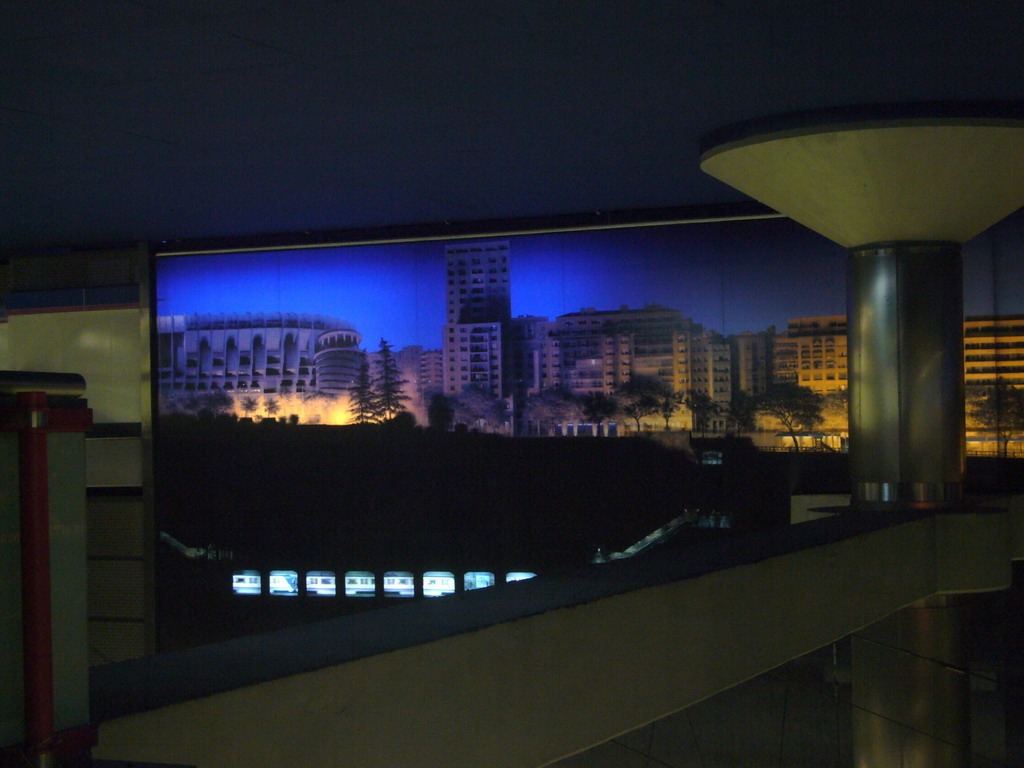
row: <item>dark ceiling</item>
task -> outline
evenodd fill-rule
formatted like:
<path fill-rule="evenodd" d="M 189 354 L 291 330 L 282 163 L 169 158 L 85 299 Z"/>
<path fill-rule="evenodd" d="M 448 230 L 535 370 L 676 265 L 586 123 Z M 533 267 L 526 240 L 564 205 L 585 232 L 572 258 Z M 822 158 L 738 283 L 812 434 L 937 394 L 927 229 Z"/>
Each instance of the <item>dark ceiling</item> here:
<path fill-rule="evenodd" d="M 704 204 L 742 200 L 743 196 L 698 171 L 697 141 L 722 124 L 783 112 L 844 104 L 953 99 L 1024 100 L 1024 6 L 1017 0 L 907 2 L 726 0 L 512 0 L 11 0 L 0 11 L 0 249 L 296 231 Z"/>

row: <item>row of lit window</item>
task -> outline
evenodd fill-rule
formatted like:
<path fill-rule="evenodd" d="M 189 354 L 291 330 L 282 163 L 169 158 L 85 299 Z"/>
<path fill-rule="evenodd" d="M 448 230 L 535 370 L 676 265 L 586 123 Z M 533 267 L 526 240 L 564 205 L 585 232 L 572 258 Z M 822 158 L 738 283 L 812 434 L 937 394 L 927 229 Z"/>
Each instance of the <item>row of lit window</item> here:
<path fill-rule="evenodd" d="M 489 342 L 493 343 L 496 336 L 496 328 L 490 331 L 482 331 L 478 334 L 474 335 L 471 339 L 465 335 L 458 336 L 461 344 L 474 343 L 485 344 Z M 455 344 L 455 335 L 449 335 L 448 340 L 451 344 Z"/>
<path fill-rule="evenodd" d="M 498 280 L 497 276 L 488 278 L 483 277 L 483 270 L 473 270 L 472 275 L 469 279 L 471 284 L 482 284 L 488 281 L 495 284 Z M 459 270 L 458 274 L 462 277 L 456 281 L 453 271 L 449 271 L 449 279 L 447 283 L 450 286 L 457 284 L 460 285 L 466 285 L 468 280 L 464 277 L 466 274 L 465 270 Z M 495 267 L 489 270 L 489 274 L 496 275 L 498 271 Z M 501 281 L 507 282 L 508 278 L 503 277 Z M 501 272 L 508 272 L 504 268 Z"/>
<path fill-rule="evenodd" d="M 168 322 L 173 322 L 175 336 L 180 335 L 185 332 L 181 329 L 182 321 L 186 322 L 186 331 L 196 331 L 230 329 L 250 329 L 288 327 L 295 327 L 307 329 L 325 329 L 328 325 L 321 319 L 315 319 L 293 313 L 233 313 L 226 316 L 203 314 L 161 316 L 161 327 L 165 327 Z M 171 331 L 162 331 L 163 334 Z"/>
<path fill-rule="evenodd" d="M 467 260 L 463 259 L 456 260 L 451 258 L 448 261 L 448 266 L 452 266 L 456 265 L 463 267 L 467 266 Z M 471 261 L 471 265 L 479 265 L 482 263 L 482 259 L 478 258 L 473 258 Z M 488 258 L 488 263 L 498 263 L 498 258 L 493 257 Z M 503 264 L 507 262 L 507 256 L 501 256 L 500 261 Z"/>
<path fill-rule="evenodd" d="M 408 598 L 416 596 L 416 576 L 410 571 L 389 571 L 384 573 L 382 584 L 384 597 Z M 347 571 L 342 578 L 345 597 L 375 597 L 377 593 L 377 579 L 375 573 L 368 571 Z M 456 590 L 456 578 L 454 573 L 446 571 L 428 571 L 422 574 L 421 582 L 422 596 L 431 597 L 453 594 Z M 267 590 L 270 595 L 281 596 L 296 596 L 300 594 L 300 577 L 298 572 L 290 570 L 271 570 L 268 575 Z M 335 596 L 338 592 L 338 578 L 334 571 L 307 571 L 305 578 L 305 594 L 313 596 Z M 240 570 L 232 574 L 232 591 L 238 595 L 257 595 L 263 593 L 263 579 L 259 570 Z M 463 590 L 468 591 L 494 586 L 496 578 L 493 572 L 474 571 L 463 573 Z M 505 573 L 505 582 L 515 582 L 532 578 L 537 575 L 533 572 L 518 571 Z"/>

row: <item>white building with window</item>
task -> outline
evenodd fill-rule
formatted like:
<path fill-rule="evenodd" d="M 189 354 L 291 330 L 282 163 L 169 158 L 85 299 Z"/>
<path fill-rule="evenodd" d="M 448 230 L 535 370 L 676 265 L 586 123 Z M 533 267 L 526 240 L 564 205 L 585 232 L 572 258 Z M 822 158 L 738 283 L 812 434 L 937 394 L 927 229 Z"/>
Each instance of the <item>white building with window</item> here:
<path fill-rule="evenodd" d="M 509 245 L 507 241 L 450 244 L 445 247 L 446 283 L 446 324 L 443 329 L 442 363 L 443 369 L 443 394 L 453 396 L 473 387 L 499 398 L 507 396 L 502 357 L 503 328 L 511 316 L 509 272 Z"/>
<path fill-rule="evenodd" d="M 334 391 L 344 389 L 358 371 L 357 355 L 361 337 L 352 325 L 336 318 L 320 315 L 288 313 L 222 313 L 161 316 L 157 318 L 159 383 L 161 394 L 213 391 L 255 393 L 301 392 L 319 390 L 323 384 Z"/>

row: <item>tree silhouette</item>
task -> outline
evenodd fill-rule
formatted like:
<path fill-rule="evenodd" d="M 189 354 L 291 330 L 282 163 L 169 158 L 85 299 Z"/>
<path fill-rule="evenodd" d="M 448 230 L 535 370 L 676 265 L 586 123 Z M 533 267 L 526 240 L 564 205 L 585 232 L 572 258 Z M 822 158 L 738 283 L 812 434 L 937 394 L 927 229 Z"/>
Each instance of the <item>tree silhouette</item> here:
<path fill-rule="evenodd" d="M 999 455 L 1006 456 L 1008 451 L 1008 443 L 1014 435 L 1024 433 L 1024 389 L 1017 389 L 1002 379 L 997 379 L 994 385 L 976 388 L 972 387 L 968 394 L 969 412 L 972 421 L 985 429 L 993 432 L 997 442 L 997 451 Z"/>
<path fill-rule="evenodd" d="M 214 416 L 224 413 L 233 406 L 234 402 L 230 395 L 219 389 L 206 392 L 198 398 L 199 402 L 199 413 Z"/>
<path fill-rule="evenodd" d="M 661 400 L 670 389 L 658 378 L 645 375 L 635 375 L 616 390 L 616 395 L 621 402 L 620 411 L 636 421 L 636 432 L 641 432 L 641 419 L 659 412 Z"/>
<path fill-rule="evenodd" d="M 739 433 L 752 432 L 755 428 L 758 402 L 755 396 L 742 390 L 736 389 L 733 393 L 727 410 L 727 414 Z"/>
<path fill-rule="evenodd" d="M 528 397 L 523 409 L 523 416 L 527 421 L 537 423 L 540 430 L 547 433 L 551 426 L 572 421 L 578 421 L 583 414 L 583 408 L 580 400 L 570 391 L 562 387 L 551 387 Z"/>
<path fill-rule="evenodd" d="M 500 399 L 489 393 L 476 388 L 468 388 L 454 398 L 453 409 L 454 420 L 471 428 L 482 428 L 495 431 L 504 423 L 507 408 L 505 401 Z"/>
<path fill-rule="evenodd" d="M 255 397 L 247 396 L 240 401 L 239 406 L 245 416 L 249 416 L 259 408 L 259 402 Z"/>
<path fill-rule="evenodd" d="M 263 406 L 264 411 L 267 417 L 274 418 L 278 413 L 280 409 L 279 403 L 276 399 L 268 397 L 264 397 Z"/>
<path fill-rule="evenodd" d="M 849 427 L 849 393 L 847 389 L 841 389 L 823 395 L 822 426 L 830 431 L 837 432 L 847 431 Z"/>
<path fill-rule="evenodd" d="M 353 384 L 349 389 L 350 403 L 350 412 L 354 415 L 356 423 L 378 423 L 382 411 L 379 398 L 375 389 L 373 380 L 371 376 L 369 362 L 365 354 L 363 354 L 359 372 Z"/>
<path fill-rule="evenodd" d="M 380 340 L 377 377 L 374 383 L 380 414 L 385 419 L 393 418 L 398 412 L 405 410 L 404 402 L 409 400 L 408 396 L 404 394 L 402 386 L 408 382 L 402 379 L 391 346 L 385 339 Z"/>
<path fill-rule="evenodd" d="M 779 383 L 768 390 L 759 400 L 758 411 L 777 419 L 792 438 L 795 451 L 800 451 L 797 432 L 801 430 L 813 430 L 822 420 L 823 397 L 809 388 L 789 383 Z"/>
<path fill-rule="evenodd" d="M 706 434 L 707 428 L 711 419 L 720 412 L 720 407 L 707 392 L 692 389 L 687 392 L 684 401 L 685 405 L 692 413 L 694 430 L 700 432 L 703 438 Z"/>
<path fill-rule="evenodd" d="M 665 391 L 659 396 L 658 412 L 665 421 L 665 431 L 670 431 L 669 421 L 677 411 L 684 400 L 684 393 L 680 392 L 674 391 L 666 387 Z"/>
<path fill-rule="evenodd" d="M 588 421 L 597 425 L 597 435 L 601 434 L 600 426 L 604 421 L 613 417 L 619 410 L 619 404 L 616 399 L 602 392 L 593 392 L 583 396 L 580 402 L 584 416 Z"/>
<path fill-rule="evenodd" d="M 454 416 L 454 407 L 451 399 L 440 393 L 435 393 L 432 397 L 427 407 L 428 422 L 430 427 L 439 431 L 447 431 L 453 422 Z"/>

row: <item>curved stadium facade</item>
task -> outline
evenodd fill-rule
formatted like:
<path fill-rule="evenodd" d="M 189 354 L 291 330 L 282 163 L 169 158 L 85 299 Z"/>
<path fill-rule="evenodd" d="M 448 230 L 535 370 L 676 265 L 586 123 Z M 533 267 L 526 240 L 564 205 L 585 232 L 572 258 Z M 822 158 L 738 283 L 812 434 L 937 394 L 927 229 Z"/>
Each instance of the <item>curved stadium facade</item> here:
<path fill-rule="evenodd" d="M 251 393 L 309 392 L 314 391 L 339 392 L 348 389 L 357 374 L 364 353 L 360 351 L 361 336 L 351 324 L 329 316 L 293 313 L 221 313 L 159 316 L 157 320 L 159 382 L 162 393 L 218 391 Z"/>

